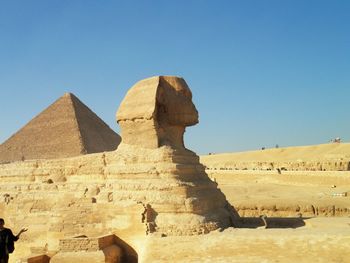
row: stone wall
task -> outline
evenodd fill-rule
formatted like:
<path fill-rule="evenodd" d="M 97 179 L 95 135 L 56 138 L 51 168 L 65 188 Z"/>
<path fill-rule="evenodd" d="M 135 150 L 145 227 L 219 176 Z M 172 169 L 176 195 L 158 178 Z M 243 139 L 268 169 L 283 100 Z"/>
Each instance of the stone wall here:
<path fill-rule="evenodd" d="M 233 161 L 229 163 L 217 163 L 202 161 L 208 170 L 276 170 L 278 169 L 282 171 L 284 170 L 293 171 L 350 171 L 350 160 L 325 160 L 294 161 L 286 161 L 280 162 L 272 161 L 274 162 L 254 161 Z"/>
<path fill-rule="evenodd" d="M 217 185 L 209 179 L 195 154 L 187 150 L 180 151 L 167 147 L 155 149 L 146 149 L 122 144 L 116 152 L 89 155 L 66 159 L 29 161 L 0 165 L 0 195 L 2 199 L 0 203 L 1 215 L 10 227 L 17 229 L 23 225 L 29 229 L 18 249 L 18 256 L 33 254 L 38 251 L 58 251 L 60 239 L 82 235 L 90 237 L 113 234 L 124 240 L 137 251 L 142 248 L 142 240 L 145 235 L 154 232 L 164 235 L 188 235 L 206 233 L 212 230 L 229 226 L 231 221 L 225 196 L 217 189 Z"/>

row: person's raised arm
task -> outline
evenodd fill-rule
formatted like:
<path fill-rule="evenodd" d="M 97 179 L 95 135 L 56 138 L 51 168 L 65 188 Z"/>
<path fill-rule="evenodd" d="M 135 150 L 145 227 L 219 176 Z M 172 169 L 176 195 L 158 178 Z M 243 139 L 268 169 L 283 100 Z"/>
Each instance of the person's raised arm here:
<path fill-rule="evenodd" d="M 20 236 L 20 235 L 28 230 L 27 228 L 22 228 L 18 234 L 16 236 L 17 240 Z"/>

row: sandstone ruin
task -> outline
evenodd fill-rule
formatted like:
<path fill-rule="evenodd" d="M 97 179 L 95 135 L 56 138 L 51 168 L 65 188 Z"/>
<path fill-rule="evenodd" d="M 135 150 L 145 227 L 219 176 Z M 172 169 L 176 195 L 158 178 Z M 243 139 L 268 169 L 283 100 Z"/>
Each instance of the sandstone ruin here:
<path fill-rule="evenodd" d="M 0 165 L 0 195 L 2 199 L 0 203 L 0 216 L 10 223 L 9 227 L 27 225 L 30 230 L 25 236 L 25 242 L 21 243 L 13 256 L 17 259 L 41 254 L 54 259 L 64 252 L 62 248 L 62 241 L 82 235 L 92 240 L 102 236 L 115 235 L 116 237 L 108 246 L 115 244 L 121 248 L 124 262 L 141 262 L 146 249 L 146 235 L 152 233 L 162 236 L 181 235 L 194 235 L 207 233 L 213 230 L 226 228 L 232 225 L 232 211 L 224 195 L 208 177 L 197 155 L 184 147 L 183 136 L 186 126 L 198 123 L 198 113 L 191 99 L 191 92 L 183 79 L 176 77 L 153 77 L 139 82 L 130 89 L 117 112 L 117 120 L 121 127 L 122 142 L 116 151 L 92 154 L 64 159 L 34 160 Z M 52 262 L 71 262 L 62 260 Z"/>
<path fill-rule="evenodd" d="M 94 238 L 89 238 L 85 236 L 80 236 L 73 238 L 69 238 L 60 240 L 59 247 L 59 252 L 53 256 L 49 262 L 53 263 L 72 262 L 83 262 L 106 263 L 122 263 L 123 257 L 123 253 L 121 247 L 117 246 L 114 234 L 102 237 Z"/>
<path fill-rule="evenodd" d="M 75 96 L 70 93 L 66 93 L 46 109 L 34 118 L 6 141 L 0 145 L 0 163 L 24 160 L 37 159 L 46 159 L 70 157 L 84 154 L 115 150 L 118 146 L 121 140 L 120 136 L 116 133 L 93 112 Z"/>

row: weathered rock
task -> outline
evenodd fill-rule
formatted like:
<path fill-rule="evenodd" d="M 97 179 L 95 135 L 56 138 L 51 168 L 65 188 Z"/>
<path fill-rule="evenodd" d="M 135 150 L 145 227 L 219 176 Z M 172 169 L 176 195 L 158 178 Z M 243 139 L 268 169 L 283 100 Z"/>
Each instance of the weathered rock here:
<path fill-rule="evenodd" d="M 121 128 L 123 143 L 127 144 L 136 145 L 147 148 L 157 148 L 161 146 L 167 145 L 178 148 L 184 147 L 183 136 L 186 126 L 190 126 L 198 123 L 198 113 L 192 101 L 192 94 L 186 83 L 182 78 L 167 76 L 158 76 L 143 80 L 134 85 L 128 92 L 124 100 L 123 100 L 117 113 L 117 121 Z"/>
<path fill-rule="evenodd" d="M 6 195 L 6 200 L 0 202 L 0 216 L 15 225 L 31 224 L 31 229 L 26 245 L 30 247 L 48 244 L 48 251 L 59 251 L 58 239 L 82 235 L 90 237 L 103 235 L 107 233 L 115 234 L 130 245 L 127 254 L 134 258 L 141 257 L 144 250 L 145 235 L 156 232 L 161 235 L 191 235 L 207 233 L 213 230 L 225 228 L 232 224 L 231 209 L 224 195 L 208 177 L 196 154 L 184 148 L 183 135 L 186 126 L 198 123 L 198 114 L 191 100 L 191 93 L 183 79 L 174 77 L 155 77 L 139 82 L 129 91 L 118 112 L 117 119 L 121 127 L 123 139 L 117 150 L 113 152 L 99 153 L 65 159 L 37 160 L 0 165 L 0 196 Z M 142 253 L 138 255 L 133 249 Z"/>
<path fill-rule="evenodd" d="M 109 263 L 121 263 L 123 258 L 123 252 L 121 248 L 115 244 L 115 236 L 111 235 L 106 236 L 94 238 L 83 237 L 68 238 L 60 240 L 60 249 L 58 253 L 51 258 L 50 263 L 65 263 L 80 262 Z"/>

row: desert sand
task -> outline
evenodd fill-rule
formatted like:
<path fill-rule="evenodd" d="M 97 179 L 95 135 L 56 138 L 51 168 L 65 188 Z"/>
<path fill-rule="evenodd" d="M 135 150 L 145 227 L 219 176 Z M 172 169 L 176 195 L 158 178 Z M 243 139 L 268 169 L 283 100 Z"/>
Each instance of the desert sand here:
<path fill-rule="evenodd" d="M 279 174 L 275 171 L 268 171 L 240 170 L 234 171 L 206 170 L 209 176 L 216 181 L 228 200 L 235 208 L 241 217 L 241 225 L 235 228 L 212 232 L 205 236 L 175 237 L 150 237 L 150 244 L 152 248 L 146 258 L 146 262 L 306 262 L 350 262 L 350 197 L 333 194 L 350 193 L 350 172 L 326 171 L 319 172 L 311 171 L 285 171 Z M 267 229 L 259 216 L 266 215 Z M 161 247 L 156 246 L 161 243 Z"/>
<path fill-rule="evenodd" d="M 350 171 L 350 143 L 329 143 L 327 144 L 280 148 L 276 148 L 261 150 L 242 152 L 205 155 L 201 156 L 201 162 L 211 170 L 275 170 L 278 168 L 281 170 L 308 171 Z"/>
<path fill-rule="evenodd" d="M 263 150 L 247 151 L 243 152 L 227 153 L 216 154 L 206 155 L 202 156 L 203 162 L 214 162 L 224 164 L 228 162 L 229 163 L 240 161 L 278 161 L 313 160 L 318 159 L 322 160 L 329 159 L 333 158 L 342 159 L 350 158 L 350 143 L 326 143 L 328 144 L 323 144 L 304 146 L 287 147 L 279 148 L 272 148 Z"/>
<path fill-rule="evenodd" d="M 145 262 L 218 262 L 241 262 L 248 263 L 267 262 L 284 262 L 288 263 L 295 262 L 331 262 L 344 263 L 349 262 L 350 256 L 350 218 L 312 218 L 305 220 L 305 226 L 297 228 L 279 228 L 265 229 L 231 228 L 227 229 L 222 232 L 212 232 L 204 236 L 176 237 L 168 238 L 150 237 L 149 247 L 149 253 L 146 258 Z"/>
<path fill-rule="evenodd" d="M 274 149 L 244 153 L 220 154 L 200 157 L 186 148 L 182 137 L 187 127 L 198 123 L 198 113 L 192 101 L 192 94 L 184 79 L 176 77 L 159 76 L 143 80 L 137 83 L 128 91 L 117 112 L 116 119 L 121 128 L 122 140 L 116 151 L 85 154 L 67 158 L 35 159 L 0 164 L 0 196 L 0 215 L 15 232 L 22 227 L 30 228 L 17 243 L 15 252 L 10 258 L 11 263 L 24 262 L 39 263 L 110 262 L 273 262 L 350 262 L 350 197 L 349 144 L 342 143 L 302 147 Z"/>

